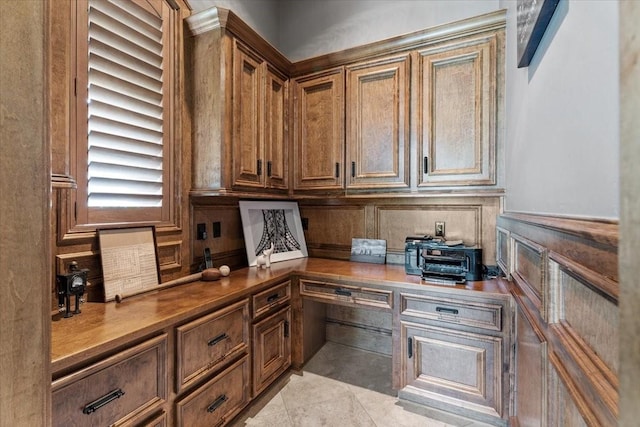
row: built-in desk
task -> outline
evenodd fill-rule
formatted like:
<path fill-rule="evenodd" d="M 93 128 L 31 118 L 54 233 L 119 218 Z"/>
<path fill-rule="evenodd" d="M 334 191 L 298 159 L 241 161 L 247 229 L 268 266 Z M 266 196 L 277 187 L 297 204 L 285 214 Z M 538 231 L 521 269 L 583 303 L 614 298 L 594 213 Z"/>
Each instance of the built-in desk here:
<path fill-rule="evenodd" d="M 405 275 L 403 266 L 367 264 L 325 259 L 304 258 L 272 264 L 270 269 L 247 268 L 231 272 L 230 276 L 214 282 L 199 281 L 127 298 L 121 303 L 86 303 L 81 306 L 82 313 L 66 319 L 56 315 L 52 322 L 52 365 L 54 426 L 58 411 L 92 411 L 124 425 L 136 425 L 154 420 L 154 425 L 179 425 L 183 406 L 197 406 L 199 399 L 207 405 L 200 410 L 220 414 L 219 422 L 226 423 L 251 400 L 250 373 L 252 346 L 242 329 L 219 333 L 218 329 L 235 317 L 248 326 L 264 318 L 263 307 L 254 307 L 268 289 L 282 289 L 283 283 L 291 281 L 291 329 L 286 317 L 275 323 L 291 335 L 291 364 L 298 369 L 304 364 L 309 327 L 313 328 L 314 318 L 305 312 L 304 301 L 361 306 L 393 313 L 393 355 L 394 385 L 399 388 L 411 386 L 406 375 L 408 364 L 426 372 L 430 369 L 426 364 L 434 351 L 442 356 L 446 348 L 454 348 L 461 361 L 479 360 L 478 370 L 489 366 L 498 368 L 499 397 L 491 387 L 490 405 L 497 398 L 500 415 L 505 414 L 508 389 L 502 367 L 495 364 L 498 359 L 507 367 L 509 346 L 498 340 L 510 340 L 510 297 L 506 282 L 497 279 L 456 286 L 424 285 L 418 276 Z M 201 369 L 202 374 L 181 382 L 179 365 L 188 353 L 179 347 L 178 337 L 193 330 L 207 338 L 205 344 L 222 354 Z M 121 389 L 107 372 L 121 372 L 122 380 L 128 380 L 141 363 L 149 364 L 147 378 L 138 379 L 154 386 L 146 400 L 128 401 L 136 393 Z M 446 396 L 434 399 L 446 410 L 462 398 L 458 385 L 453 396 L 444 389 L 430 390 L 432 384 L 423 383 L 414 389 L 414 395 Z M 81 384 L 76 398 L 90 400 L 92 386 L 98 386 L 93 377 L 108 382 L 108 392 L 92 401 L 61 404 L 56 397 Z M 452 333 L 456 336 L 452 345 L 428 348 L 431 333 L 439 334 L 435 341 L 444 342 Z M 480 393 L 486 388 L 486 375 L 476 372 L 479 383 L 464 386 Z M 407 348 L 408 336 L 418 326 L 420 333 L 412 337 L 412 349 Z M 234 383 L 246 383 L 246 387 L 224 391 Z M 200 397 L 201 390 L 211 390 L 209 400 Z M 229 344 L 229 353 L 219 346 Z M 448 311 L 429 311 L 441 309 L 445 303 Z M 432 400 L 412 399 L 431 404 Z M 483 360 L 488 348 L 491 355 Z M 440 366 L 448 360 L 438 360 Z"/>

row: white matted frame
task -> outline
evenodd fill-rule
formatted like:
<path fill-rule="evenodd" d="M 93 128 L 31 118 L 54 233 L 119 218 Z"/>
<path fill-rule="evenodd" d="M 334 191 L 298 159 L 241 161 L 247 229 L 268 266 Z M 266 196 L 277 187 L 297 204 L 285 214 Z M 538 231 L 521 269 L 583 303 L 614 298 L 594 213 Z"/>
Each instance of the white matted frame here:
<path fill-rule="evenodd" d="M 239 201 L 239 205 L 249 266 L 256 266 L 257 256 L 274 244 L 274 250 L 271 256 L 271 262 L 275 262 L 307 257 L 308 254 L 297 202 L 281 201 Z"/>

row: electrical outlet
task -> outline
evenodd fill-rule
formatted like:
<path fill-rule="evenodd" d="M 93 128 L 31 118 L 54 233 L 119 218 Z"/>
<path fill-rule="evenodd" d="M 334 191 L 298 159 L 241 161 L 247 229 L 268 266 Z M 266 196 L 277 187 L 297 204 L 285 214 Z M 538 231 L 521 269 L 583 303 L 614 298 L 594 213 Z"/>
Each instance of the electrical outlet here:
<path fill-rule="evenodd" d="M 206 224 L 202 223 L 198 223 L 196 227 L 196 240 L 207 240 Z"/>
<path fill-rule="evenodd" d="M 436 223 L 435 221 L 435 237 L 444 237 L 445 235 L 445 222 L 441 221 L 437 221 Z"/>
<path fill-rule="evenodd" d="M 212 232 L 213 238 L 216 238 L 221 237 L 221 222 L 217 221 L 212 223 Z"/>

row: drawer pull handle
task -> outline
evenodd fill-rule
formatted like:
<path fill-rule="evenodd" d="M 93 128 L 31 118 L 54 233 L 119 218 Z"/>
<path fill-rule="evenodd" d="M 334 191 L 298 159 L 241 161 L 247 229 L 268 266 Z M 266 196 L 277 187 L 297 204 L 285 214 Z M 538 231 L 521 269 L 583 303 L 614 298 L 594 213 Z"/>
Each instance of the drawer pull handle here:
<path fill-rule="evenodd" d="M 208 341 L 208 346 L 213 346 L 226 339 L 230 337 L 225 333 L 222 333 L 222 334 Z"/>
<path fill-rule="evenodd" d="M 267 302 L 270 303 L 278 299 L 279 298 L 279 294 L 277 293 L 272 295 L 267 298 Z"/>
<path fill-rule="evenodd" d="M 212 413 L 217 409 L 225 402 L 229 399 L 228 398 L 225 394 L 222 394 L 212 403 L 207 407 L 207 412 Z"/>
<path fill-rule="evenodd" d="M 102 407 L 119 398 L 125 394 L 120 388 L 112 391 L 106 395 L 90 403 L 83 408 L 83 413 L 88 415 L 94 412 L 98 409 Z"/>
<path fill-rule="evenodd" d="M 334 293 L 337 295 L 344 296 L 351 296 L 352 294 L 349 290 L 339 289 L 335 289 Z"/>
<path fill-rule="evenodd" d="M 413 357 L 413 339 L 410 337 L 408 337 L 407 348 L 408 357 L 409 359 Z"/>
<path fill-rule="evenodd" d="M 455 309 L 445 307 L 436 307 L 436 311 L 438 312 L 447 313 L 455 315 L 459 314 L 457 309 Z"/>

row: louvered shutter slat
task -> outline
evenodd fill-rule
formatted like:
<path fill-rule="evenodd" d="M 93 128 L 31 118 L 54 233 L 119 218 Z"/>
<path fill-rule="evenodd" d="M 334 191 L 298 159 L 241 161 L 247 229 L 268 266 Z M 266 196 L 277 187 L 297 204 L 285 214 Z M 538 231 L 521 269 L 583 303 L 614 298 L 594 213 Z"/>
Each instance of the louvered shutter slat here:
<path fill-rule="evenodd" d="M 162 205 L 163 185 L 163 67 L 162 20 L 130 1 L 89 0 L 88 111 L 88 206 L 93 207 L 150 207 Z"/>

